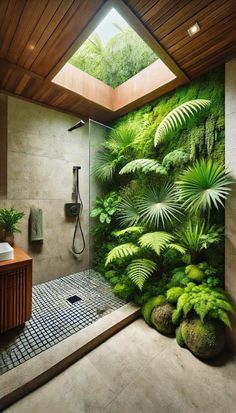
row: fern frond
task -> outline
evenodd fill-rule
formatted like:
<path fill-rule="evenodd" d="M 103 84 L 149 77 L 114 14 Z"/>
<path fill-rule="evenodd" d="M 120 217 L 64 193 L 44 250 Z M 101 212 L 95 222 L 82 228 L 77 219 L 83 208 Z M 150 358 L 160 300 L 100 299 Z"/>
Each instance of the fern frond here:
<path fill-rule="evenodd" d="M 161 253 L 168 245 L 174 239 L 172 235 L 166 232 L 160 231 L 157 232 L 147 233 L 140 237 L 139 242 L 142 248 L 143 247 L 149 248 L 153 250 L 158 255 L 162 254 Z"/>
<path fill-rule="evenodd" d="M 141 171 L 144 173 L 153 172 L 161 174 L 166 174 L 166 171 L 164 167 L 160 165 L 161 164 L 157 161 L 152 159 L 135 159 L 127 164 L 121 169 L 119 173 L 122 175 L 122 174 L 133 173 L 137 171 Z"/>
<path fill-rule="evenodd" d="M 186 253 L 186 249 L 180 245 L 175 243 L 170 243 L 168 246 L 169 249 L 173 249 L 180 253 L 180 254 L 184 255 Z"/>
<path fill-rule="evenodd" d="M 126 228 L 122 230 L 118 230 L 113 232 L 113 235 L 117 237 L 118 237 L 129 234 L 142 234 L 144 231 L 144 227 L 140 226 L 132 226 L 127 228 Z"/>
<path fill-rule="evenodd" d="M 173 133 L 186 126 L 188 121 L 197 119 L 199 115 L 206 111 L 210 108 L 210 101 L 203 99 L 195 99 L 197 100 L 192 100 L 184 103 L 179 106 L 171 111 L 162 121 L 158 127 L 156 131 L 154 141 L 154 145 L 157 146 L 160 142 L 164 140 L 166 136 Z"/>
<path fill-rule="evenodd" d="M 157 267 L 155 262 L 152 261 L 147 259 L 138 259 L 134 260 L 128 265 L 127 270 L 127 274 L 134 284 L 137 285 L 140 290 L 142 290 L 144 283 L 149 276 L 155 271 Z"/>
<path fill-rule="evenodd" d="M 126 258 L 132 256 L 136 254 L 140 251 L 140 248 L 137 246 L 131 243 L 124 243 L 126 244 L 122 244 L 115 247 L 109 252 L 106 259 L 105 266 L 109 265 L 112 262 L 122 258 Z"/>

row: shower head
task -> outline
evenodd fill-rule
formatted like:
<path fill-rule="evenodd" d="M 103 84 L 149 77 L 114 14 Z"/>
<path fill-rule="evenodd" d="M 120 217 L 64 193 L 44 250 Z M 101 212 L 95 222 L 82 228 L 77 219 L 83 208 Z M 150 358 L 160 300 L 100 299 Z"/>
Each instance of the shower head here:
<path fill-rule="evenodd" d="M 81 119 L 80 121 L 70 128 L 67 130 L 71 132 L 72 131 L 85 125 L 85 121 L 84 121 Z"/>

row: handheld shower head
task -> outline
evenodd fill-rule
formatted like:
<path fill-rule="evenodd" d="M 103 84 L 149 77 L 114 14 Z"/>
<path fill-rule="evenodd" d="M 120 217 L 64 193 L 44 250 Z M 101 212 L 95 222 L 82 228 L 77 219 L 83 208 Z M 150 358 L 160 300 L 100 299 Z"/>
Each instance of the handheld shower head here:
<path fill-rule="evenodd" d="M 67 130 L 71 132 L 72 131 L 79 128 L 84 126 L 85 125 L 85 121 L 84 121 L 81 119 L 80 121 L 70 128 Z"/>

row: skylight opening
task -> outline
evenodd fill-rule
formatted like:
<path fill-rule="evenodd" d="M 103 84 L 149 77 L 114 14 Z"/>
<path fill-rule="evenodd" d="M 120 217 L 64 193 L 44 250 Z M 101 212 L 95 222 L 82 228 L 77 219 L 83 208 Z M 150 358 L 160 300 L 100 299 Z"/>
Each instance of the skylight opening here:
<path fill-rule="evenodd" d="M 115 88 L 129 79 L 156 61 L 159 57 L 153 51 L 129 25 L 121 15 L 113 7 L 103 20 L 89 37 L 70 59 L 69 63 L 92 76 L 102 81 L 111 87 Z"/>

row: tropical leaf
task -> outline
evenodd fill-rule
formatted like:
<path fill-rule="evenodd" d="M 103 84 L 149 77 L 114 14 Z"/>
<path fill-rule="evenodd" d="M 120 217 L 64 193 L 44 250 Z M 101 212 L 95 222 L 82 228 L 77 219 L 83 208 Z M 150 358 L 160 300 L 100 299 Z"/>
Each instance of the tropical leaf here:
<path fill-rule="evenodd" d="M 186 225 L 179 230 L 174 233 L 176 237 L 180 243 L 188 252 L 193 253 L 197 253 L 203 250 L 208 248 L 211 244 L 217 244 L 221 239 L 221 235 L 219 230 L 214 225 L 212 226 L 207 225 L 205 222 L 193 224 L 190 220 Z"/>
<path fill-rule="evenodd" d="M 152 159 L 137 159 L 132 161 L 127 164 L 121 169 L 119 173 L 122 174 L 133 173 L 137 171 L 142 171 L 143 173 L 154 172 L 159 174 L 166 175 L 166 171 L 164 167 L 160 165 L 161 164 L 157 161 Z"/>
<path fill-rule="evenodd" d="M 157 228 L 161 226 L 165 228 L 166 224 L 171 223 L 178 218 L 181 213 L 181 208 L 177 201 L 177 194 L 175 189 L 172 184 L 168 183 L 158 188 L 150 187 L 141 195 L 137 197 L 135 201 L 138 213 L 143 222 L 148 225 Z"/>
<path fill-rule="evenodd" d="M 224 202 L 228 196 L 231 190 L 230 186 L 233 182 L 228 173 L 226 173 L 223 165 L 218 162 L 214 162 L 211 160 L 201 160 L 193 166 L 188 168 L 180 177 L 179 181 L 177 183 L 180 198 L 184 201 L 184 206 L 194 212 L 201 210 L 201 211 L 205 211 L 214 207 L 218 209 L 220 206 L 224 206 Z"/>
<path fill-rule="evenodd" d="M 118 127 L 116 128 L 111 130 L 110 136 L 108 141 L 107 142 L 107 146 L 112 152 L 116 154 L 120 154 L 126 151 L 132 144 L 136 136 L 136 131 L 130 124 L 126 123 L 127 124 L 122 124 Z"/>
<path fill-rule="evenodd" d="M 104 182 L 108 182 L 112 180 L 114 172 L 115 172 L 116 165 L 116 161 L 114 157 L 110 151 L 106 149 L 103 149 L 97 152 L 94 164 L 92 167 L 91 171 L 94 176 L 100 181 L 104 183 Z"/>
<path fill-rule="evenodd" d="M 142 248 L 146 247 L 151 249 L 156 252 L 157 255 L 160 255 L 163 250 L 167 248 L 167 247 L 174 239 L 174 237 L 170 234 L 166 232 L 160 231 L 156 232 L 147 233 L 141 236 L 139 240 L 139 243 Z"/>
<path fill-rule="evenodd" d="M 210 101 L 203 99 L 195 99 L 197 100 L 192 100 L 184 103 L 179 106 L 171 111 L 162 121 L 158 127 L 155 134 L 154 141 L 154 145 L 156 146 L 162 141 L 169 135 L 174 133 L 186 126 L 189 121 L 193 121 L 198 119 L 199 115 L 206 111 L 210 108 Z"/>
<path fill-rule="evenodd" d="M 129 234 L 142 234 L 144 231 L 144 227 L 140 226 L 133 226 L 126 228 L 122 230 L 118 230 L 113 232 L 113 236 L 114 234 L 117 238 L 118 237 Z"/>
<path fill-rule="evenodd" d="M 169 249 L 172 249 L 178 252 L 183 255 L 186 253 L 186 249 L 182 246 L 176 243 L 170 243 L 168 246 Z"/>
<path fill-rule="evenodd" d="M 135 285 L 137 285 L 140 290 L 142 290 L 144 283 L 149 276 L 155 271 L 157 267 L 156 263 L 150 260 L 146 259 L 136 259 L 131 262 L 126 269 L 128 277 L 130 278 Z"/>
<path fill-rule="evenodd" d="M 131 243 L 124 243 L 126 244 L 122 244 L 115 247 L 109 252 L 106 259 L 105 266 L 109 265 L 112 262 L 122 258 L 126 258 L 132 256 L 136 254 L 140 251 L 140 248 L 137 246 Z"/>
<path fill-rule="evenodd" d="M 135 197 L 130 194 L 128 195 L 123 195 L 118 209 L 117 216 L 122 226 L 133 226 L 139 223 L 140 221 L 140 216 L 138 210 L 137 205 L 135 201 Z"/>

